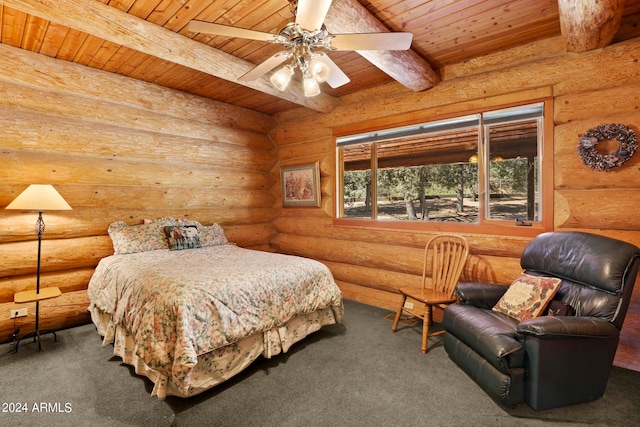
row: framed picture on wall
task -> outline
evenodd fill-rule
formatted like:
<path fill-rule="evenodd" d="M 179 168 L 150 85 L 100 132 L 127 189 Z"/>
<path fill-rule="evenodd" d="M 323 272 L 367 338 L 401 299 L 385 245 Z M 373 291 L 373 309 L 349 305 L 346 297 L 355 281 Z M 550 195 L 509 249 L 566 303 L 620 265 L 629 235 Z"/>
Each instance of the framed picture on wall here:
<path fill-rule="evenodd" d="M 321 203 L 319 161 L 311 164 L 292 166 L 285 166 L 281 167 L 282 200 L 284 207 L 320 207 Z"/>

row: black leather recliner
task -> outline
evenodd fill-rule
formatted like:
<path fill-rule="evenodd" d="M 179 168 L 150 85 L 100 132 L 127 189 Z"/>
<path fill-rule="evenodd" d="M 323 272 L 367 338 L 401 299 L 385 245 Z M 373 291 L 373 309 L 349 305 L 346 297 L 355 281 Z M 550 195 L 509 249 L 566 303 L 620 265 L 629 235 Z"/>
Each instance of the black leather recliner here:
<path fill-rule="evenodd" d="M 460 302 L 446 308 L 443 315 L 444 347 L 450 358 L 483 388 L 496 401 L 508 407 L 525 402 L 536 411 L 596 400 L 604 394 L 640 262 L 640 249 L 629 243 L 597 235 L 579 232 L 548 232 L 535 237 L 526 248 L 521 258 L 521 266 L 528 274 L 558 277 L 563 280 L 554 298 L 574 307 L 575 316 L 541 316 L 520 322 L 504 314 L 491 310 L 509 286 L 478 283 L 460 283 L 455 290 Z"/>

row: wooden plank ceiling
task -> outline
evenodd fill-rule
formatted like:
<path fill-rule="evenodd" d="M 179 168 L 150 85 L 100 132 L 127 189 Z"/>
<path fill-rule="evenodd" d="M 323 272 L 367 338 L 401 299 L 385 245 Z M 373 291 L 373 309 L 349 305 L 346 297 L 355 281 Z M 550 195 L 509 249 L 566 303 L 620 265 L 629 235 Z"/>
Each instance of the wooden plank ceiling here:
<path fill-rule="evenodd" d="M 287 0 L 0 0 L 0 43 L 187 92 L 273 115 L 303 105 L 307 101 L 294 92 L 283 99 L 264 77 L 252 86 L 238 84 L 234 73 L 224 73 L 231 57 L 243 60 L 235 67 L 245 72 L 280 50 L 280 45 L 257 41 L 192 33 L 187 28 L 189 21 L 195 19 L 277 34 L 283 21 L 292 17 Z M 331 33 L 350 32 L 344 27 L 345 8 L 363 6 L 368 15 L 390 31 L 411 31 L 414 35 L 410 56 L 405 60 L 424 64 L 435 77 L 434 84 L 444 67 L 509 48 L 562 35 L 558 0 L 360 0 L 335 0 L 325 22 Z M 353 52 L 331 52 L 330 57 L 352 80 L 347 85 L 334 89 L 322 83 L 322 95 L 307 106 L 320 111 L 332 108 L 342 96 L 393 81 L 391 77 L 374 65 L 370 57 Z M 622 19 L 612 41 L 616 42 L 640 36 L 640 0 L 625 0 L 622 12 Z M 606 0 L 620 5 L 622 0 Z M 362 32 L 359 25 L 354 32 Z"/>

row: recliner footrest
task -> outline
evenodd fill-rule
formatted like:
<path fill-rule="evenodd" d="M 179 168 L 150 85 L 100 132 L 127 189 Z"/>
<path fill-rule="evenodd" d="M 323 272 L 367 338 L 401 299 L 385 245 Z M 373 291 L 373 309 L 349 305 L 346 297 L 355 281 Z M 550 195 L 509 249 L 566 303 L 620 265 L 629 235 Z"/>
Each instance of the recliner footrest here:
<path fill-rule="evenodd" d="M 524 384 L 525 372 L 524 368 L 517 368 L 512 370 L 507 374 L 500 372 L 485 359 L 464 343 L 448 332 L 445 332 L 444 339 L 444 347 L 450 358 L 477 383 L 480 385 L 491 398 L 508 407 L 512 407 L 525 401 L 525 391 Z"/>
<path fill-rule="evenodd" d="M 517 321 L 500 313 L 472 306 L 458 305 L 451 305 L 444 313 L 442 322 L 445 329 L 480 355 L 495 367 L 499 371 L 504 374 L 509 374 L 514 368 L 524 368 L 525 358 L 524 348 L 517 337 Z"/>

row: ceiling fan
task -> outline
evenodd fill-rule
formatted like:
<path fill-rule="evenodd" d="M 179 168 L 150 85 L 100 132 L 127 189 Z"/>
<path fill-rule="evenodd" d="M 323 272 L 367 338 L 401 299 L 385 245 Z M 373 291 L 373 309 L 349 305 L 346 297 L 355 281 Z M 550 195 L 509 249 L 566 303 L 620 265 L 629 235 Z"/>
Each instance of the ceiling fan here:
<path fill-rule="evenodd" d="M 270 33 L 196 20 L 190 21 L 188 29 L 195 32 L 263 41 L 282 44 L 286 49 L 275 54 L 239 78 L 238 81 L 251 81 L 256 80 L 286 61 L 292 60 L 270 76 L 271 83 L 281 92 L 287 88 L 296 67 L 302 73 L 304 94 L 309 97 L 318 95 L 321 91 L 318 83 L 325 82 L 333 88 L 339 87 L 351 81 L 346 75 L 329 57 L 324 51 L 365 50 L 406 50 L 410 48 L 413 34 L 409 32 L 330 34 L 323 23 L 333 0 L 288 0 L 290 9 L 295 18 L 288 21 L 277 34 Z"/>

